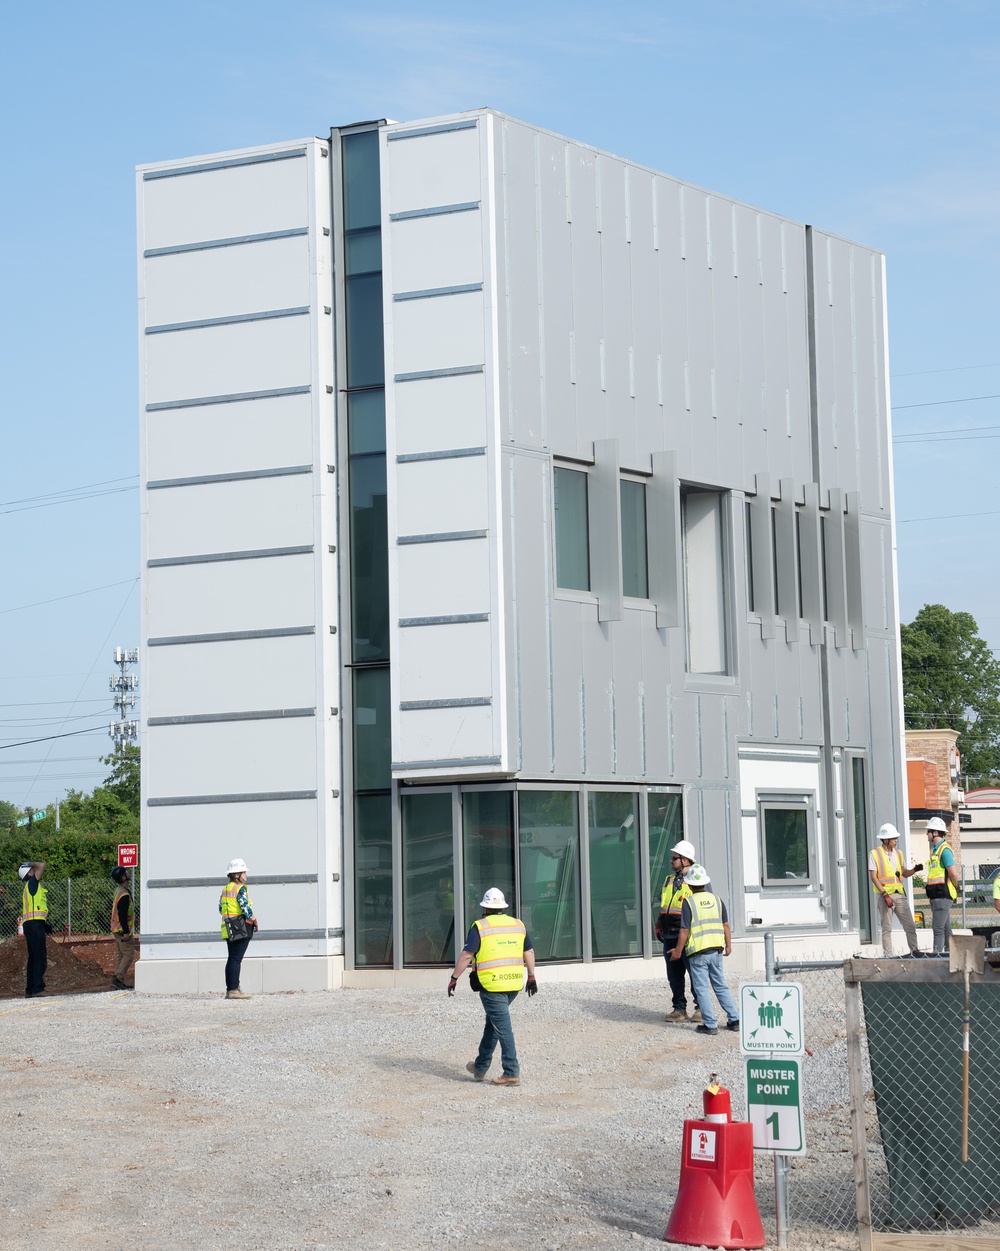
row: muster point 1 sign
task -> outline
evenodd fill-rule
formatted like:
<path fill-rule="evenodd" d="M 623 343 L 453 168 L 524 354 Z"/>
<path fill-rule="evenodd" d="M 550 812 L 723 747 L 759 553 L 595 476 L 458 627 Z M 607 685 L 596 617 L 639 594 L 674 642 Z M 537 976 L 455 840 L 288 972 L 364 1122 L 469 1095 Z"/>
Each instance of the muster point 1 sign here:
<path fill-rule="evenodd" d="M 782 1154 L 805 1154 L 806 1150 L 801 1100 L 800 1066 L 798 1059 L 784 1057 L 777 1059 L 759 1059 L 751 1057 L 746 1059 L 746 1085 L 748 1118 L 752 1125 L 754 1149 Z"/>

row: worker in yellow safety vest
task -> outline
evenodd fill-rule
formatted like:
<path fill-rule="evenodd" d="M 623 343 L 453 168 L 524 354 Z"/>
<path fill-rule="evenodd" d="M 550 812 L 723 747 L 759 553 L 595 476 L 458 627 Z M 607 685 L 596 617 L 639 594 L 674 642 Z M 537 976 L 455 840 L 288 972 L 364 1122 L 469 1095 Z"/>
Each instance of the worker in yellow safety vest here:
<path fill-rule="evenodd" d="M 697 1004 L 702 1014 L 702 1023 L 696 1027 L 696 1032 L 709 1035 L 718 1034 L 718 1024 L 709 989 L 713 991 L 727 1018 L 727 1030 L 739 1030 L 739 1009 L 723 975 L 722 957 L 731 955 L 731 934 L 725 902 L 722 898 L 708 891 L 710 876 L 702 866 L 695 864 L 686 873 L 685 880 L 692 894 L 682 905 L 681 926 L 676 945 L 670 954 L 673 960 L 686 959 Z"/>
<path fill-rule="evenodd" d="M 111 981 L 111 990 L 122 990 L 129 989 L 125 981 L 127 973 L 135 958 L 134 913 L 133 903 L 129 888 L 129 877 L 128 870 L 120 865 L 111 870 L 111 878 L 116 884 L 116 890 L 112 905 L 110 927 L 116 943 L 118 958 L 115 972 Z"/>
<path fill-rule="evenodd" d="M 27 948 L 26 981 L 25 997 L 34 997 L 43 993 L 45 986 L 44 977 L 47 965 L 46 935 L 52 932 L 48 919 L 47 891 L 40 883 L 46 866 L 44 862 L 24 862 L 19 869 L 19 876 L 23 883 L 21 916 L 22 928 Z"/>
<path fill-rule="evenodd" d="M 502 891 L 495 887 L 487 890 L 480 904 L 484 915 L 472 925 L 448 984 L 448 997 L 454 996 L 458 978 L 475 961 L 475 969 L 470 978 L 473 989 L 478 991 L 487 1019 L 476 1059 L 467 1063 L 466 1067 L 476 1081 L 485 1081 L 498 1041 L 501 1049 L 502 1075 L 493 1079 L 493 1085 L 514 1086 L 519 1084 L 519 1065 L 509 1012 L 510 1005 L 521 989 L 525 989 L 530 999 L 537 991 L 533 944 L 522 921 L 509 915 L 507 902 Z"/>
<path fill-rule="evenodd" d="M 685 988 L 686 959 L 672 960 L 669 953 L 676 944 L 681 925 L 681 911 L 684 900 L 691 897 L 691 890 L 684 880 L 685 873 L 695 863 L 696 849 L 689 840 L 681 840 L 671 849 L 670 870 L 665 877 L 661 890 L 660 910 L 655 927 L 656 936 L 662 943 L 672 1001 L 672 1010 L 664 1018 L 669 1023 L 688 1022 Z M 691 1019 L 696 1024 L 703 1020 L 696 1003 Z"/>
<path fill-rule="evenodd" d="M 958 878 L 954 855 L 946 840 L 947 828 L 943 819 L 936 816 L 928 820 L 926 828 L 929 846 L 927 866 L 926 889 L 931 908 L 934 940 L 934 956 L 947 957 L 950 947 L 951 925 L 950 911 L 952 903 L 958 896 L 957 884 Z"/>
<path fill-rule="evenodd" d="M 909 869 L 905 868 L 902 855 L 897 849 L 899 831 L 890 823 L 884 823 L 878 831 L 879 846 L 870 853 L 868 864 L 869 876 L 877 895 L 881 926 L 881 944 L 886 957 L 893 955 L 891 934 L 893 914 L 898 918 L 905 934 L 911 957 L 920 957 L 924 954 L 919 948 L 914 920 L 905 892 L 903 881 L 924 868 L 922 862 Z"/>

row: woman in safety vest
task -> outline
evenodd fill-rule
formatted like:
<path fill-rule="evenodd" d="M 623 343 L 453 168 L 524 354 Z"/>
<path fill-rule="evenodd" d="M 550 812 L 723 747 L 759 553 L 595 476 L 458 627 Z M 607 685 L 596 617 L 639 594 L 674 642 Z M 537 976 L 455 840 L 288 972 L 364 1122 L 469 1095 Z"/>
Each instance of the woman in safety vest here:
<path fill-rule="evenodd" d="M 242 960 L 253 934 L 259 928 L 247 890 L 247 867 L 244 860 L 237 858 L 230 862 L 227 871 L 228 881 L 220 897 L 219 910 L 222 917 L 221 933 L 227 941 L 228 955 L 225 971 L 227 999 L 247 999 L 251 997 L 240 990 L 240 973 Z"/>

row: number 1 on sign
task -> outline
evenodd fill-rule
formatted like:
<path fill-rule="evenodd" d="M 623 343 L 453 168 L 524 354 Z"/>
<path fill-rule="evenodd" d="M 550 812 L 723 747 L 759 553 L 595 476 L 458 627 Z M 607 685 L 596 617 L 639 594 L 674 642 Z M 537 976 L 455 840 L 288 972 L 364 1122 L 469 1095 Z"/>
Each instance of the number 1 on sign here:
<path fill-rule="evenodd" d="M 770 1117 L 766 1118 L 765 1125 L 771 1126 L 772 1136 L 776 1141 L 779 1137 L 779 1115 L 776 1110 Z"/>

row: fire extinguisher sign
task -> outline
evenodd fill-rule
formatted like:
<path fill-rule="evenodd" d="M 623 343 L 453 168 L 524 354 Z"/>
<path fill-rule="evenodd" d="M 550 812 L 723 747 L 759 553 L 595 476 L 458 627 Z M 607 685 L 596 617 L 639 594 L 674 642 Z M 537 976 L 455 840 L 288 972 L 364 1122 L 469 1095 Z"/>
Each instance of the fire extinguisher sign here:
<path fill-rule="evenodd" d="M 753 1129 L 753 1146 L 755 1150 L 791 1155 L 806 1153 L 801 1094 L 801 1076 L 800 1061 L 796 1058 L 785 1057 L 770 1059 L 748 1057 L 745 1061 L 746 1073 L 747 1113 Z"/>

